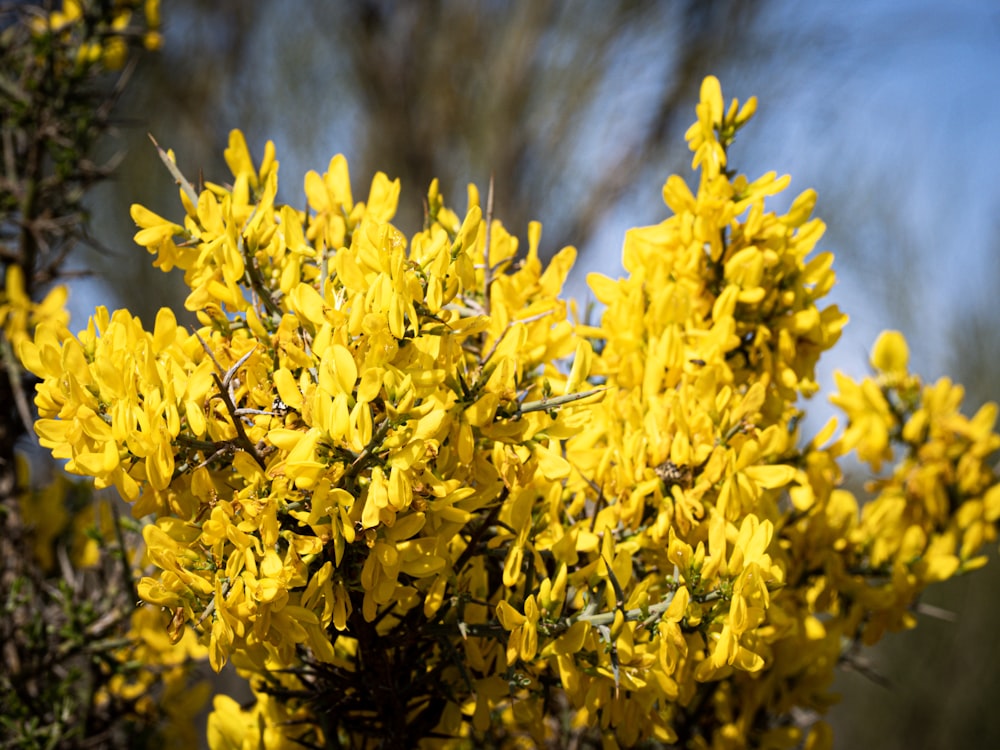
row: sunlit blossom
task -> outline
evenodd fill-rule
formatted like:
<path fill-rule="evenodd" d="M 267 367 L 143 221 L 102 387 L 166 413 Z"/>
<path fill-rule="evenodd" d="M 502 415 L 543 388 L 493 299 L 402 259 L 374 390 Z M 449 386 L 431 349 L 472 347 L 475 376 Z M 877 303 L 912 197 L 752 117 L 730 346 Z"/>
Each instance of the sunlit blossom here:
<path fill-rule="evenodd" d="M 171 636 L 196 631 L 215 670 L 232 660 L 244 674 L 275 680 L 251 709 L 218 697 L 208 730 L 212 747 L 324 742 L 320 726 L 363 734 L 348 715 L 316 719 L 317 704 L 296 699 L 295 670 L 322 663 L 340 677 L 373 666 L 375 650 L 429 633 L 419 667 L 445 698 L 433 746 L 467 746 L 483 738 L 492 717 L 541 744 L 556 731 L 543 712 L 549 690 L 559 685 L 573 724 L 600 727 L 611 746 L 689 736 L 694 747 L 783 746 L 829 744 L 827 726 L 769 734 L 796 707 L 825 710 L 830 676 L 843 646 L 913 625 L 912 606 L 927 585 L 982 565 L 982 546 L 995 541 L 1000 495 L 989 458 L 1000 445 L 991 404 L 969 419 L 960 413 L 962 391 L 947 379 L 928 386 L 910 373 L 903 336 L 887 333 L 872 350 L 873 375 L 860 381 L 839 373 L 833 400 L 847 418 L 810 439 L 799 434 L 803 398 L 816 393 L 816 362 L 839 338 L 847 316 L 824 300 L 835 280 L 830 253 L 814 251 L 825 227 L 812 214 L 817 195 L 808 189 L 777 215 L 766 204 L 790 182 L 772 173 L 753 179 L 734 171 L 727 150 L 756 109 L 756 101 L 725 103 L 718 80 L 707 78 L 687 140 L 700 176 L 692 187 L 675 175 L 662 188 L 668 218 L 625 234 L 622 278 L 589 277 L 602 309 L 599 320 L 577 320 L 561 293 L 576 253 L 568 247 L 544 264 L 539 254 L 540 225 L 530 225 L 526 249 L 497 219 L 487 220 L 474 187 L 463 215 L 446 208 L 435 182 L 427 194 L 425 228 L 407 238 L 392 223 L 401 184 L 379 172 L 363 200 L 355 200 L 344 157 L 305 177 L 305 210 L 276 204 L 278 163 L 269 142 L 258 165 L 236 130 L 224 155 L 233 179 L 182 190 L 183 213 L 176 221 L 135 205 L 136 239 L 164 269 L 183 268 L 199 328 L 185 331 L 166 310 L 148 327 L 125 311 L 98 310 L 86 329 L 71 337 L 59 320 L 43 320 L 19 349 L 24 365 L 39 377 L 37 434 L 69 470 L 118 489 L 138 516 L 148 516 L 144 536 L 155 571 L 137 587 L 143 600 L 176 614 Z M 867 504 L 841 487 L 840 458 L 854 450 L 878 478 Z"/>

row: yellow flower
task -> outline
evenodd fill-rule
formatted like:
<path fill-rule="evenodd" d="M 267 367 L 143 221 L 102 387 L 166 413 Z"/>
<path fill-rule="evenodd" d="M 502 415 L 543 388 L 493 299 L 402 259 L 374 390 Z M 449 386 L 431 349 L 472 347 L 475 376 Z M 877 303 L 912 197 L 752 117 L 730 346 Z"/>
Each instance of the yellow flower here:
<path fill-rule="evenodd" d="M 63 335 L 70 316 L 65 309 L 68 292 L 66 287 L 61 285 L 51 288 L 41 302 L 34 302 L 25 291 L 23 271 L 19 265 L 9 265 L 6 269 L 3 289 L 0 293 L 0 330 L 10 347 L 10 351 L 20 359 L 20 346 L 32 339 L 35 329 L 41 324 L 52 328 L 59 335 Z"/>
<path fill-rule="evenodd" d="M 497 617 L 505 629 L 509 631 L 506 651 L 507 663 L 513 666 L 519 659 L 529 663 L 535 656 L 538 650 L 538 637 L 537 626 L 540 613 L 534 596 L 529 596 L 524 603 L 524 614 L 520 613 L 506 601 L 499 602 L 497 606 Z"/>

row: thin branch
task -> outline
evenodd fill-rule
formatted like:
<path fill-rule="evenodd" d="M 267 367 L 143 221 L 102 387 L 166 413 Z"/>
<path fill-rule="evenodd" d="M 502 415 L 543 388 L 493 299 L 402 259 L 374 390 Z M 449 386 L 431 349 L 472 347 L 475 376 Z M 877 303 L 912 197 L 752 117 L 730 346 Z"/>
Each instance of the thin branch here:
<path fill-rule="evenodd" d="M 242 419 L 237 413 L 237 409 L 226 386 L 215 372 L 212 376 L 219 390 L 219 396 L 222 399 L 231 418 L 238 435 L 238 443 L 240 448 L 252 456 L 256 462 L 262 469 L 266 469 L 266 464 L 255 446 L 250 440 L 245 430 Z"/>
<path fill-rule="evenodd" d="M 157 150 L 159 157 L 174 178 L 176 183 L 180 186 L 194 206 L 198 206 L 198 195 L 191 184 L 180 171 L 176 164 L 158 143 L 152 134 L 147 134 Z"/>
<path fill-rule="evenodd" d="M 609 389 L 604 387 L 571 394 L 528 402 L 522 403 L 512 417 L 516 419 L 527 413 L 537 411 L 546 411 L 577 401 L 585 399 L 608 390 Z"/>

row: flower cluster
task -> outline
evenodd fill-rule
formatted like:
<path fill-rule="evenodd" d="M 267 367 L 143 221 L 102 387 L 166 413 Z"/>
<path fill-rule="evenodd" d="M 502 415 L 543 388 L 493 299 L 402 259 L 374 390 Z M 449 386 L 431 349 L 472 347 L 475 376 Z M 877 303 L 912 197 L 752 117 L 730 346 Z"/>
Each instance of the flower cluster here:
<path fill-rule="evenodd" d="M 692 747 L 793 747 L 808 735 L 812 748 L 830 741 L 824 723 L 806 729 L 788 720 L 794 709 L 825 710 L 834 667 L 849 646 L 913 624 L 912 607 L 925 586 L 981 565 L 980 549 L 995 539 L 1000 493 L 987 459 L 998 446 L 993 405 L 968 420 L 958 412 L 962 392 L 947 381 L 925 387 L 906 370 L 906 346 L 898 334 L 885 334 L 873 350 L 874 377 L 859 384 L 839 375 L 836 401 L 848 418 L 839 437 L 833 422 L 809 441 L 800 436 L 800 397 L 814 394 L 817 358 L 836 343 L 847 316 L 821 302 L 834 283 L 831 254 L 812 252 L 823 231 L 808 190 L 781 216 L 764 208 L 789 182 L 771 173 L 752 181 L 728 165 L 728 146 L 755 111 L 755 99 L 726 108 L 717 79 L 707 78 L 688 138 L 700 176 L 696 190 L 674 175 L 662 190 L 671 217 L 625 236 L 623 279 L 588 279 L 604 310 L 599 323 L 580 321 L 559 294 L 576 252 L 566 247 L 545 266 L 539 258 L 540 225 L 530 225 L 526 253 L 470 188 L 464 217 L 446 208 L 435 182 L 428 190 L 423 229 L 407 239 L 392 223 L 401 185 L 377 173 L 364 202 L 355 202 L 343 156 L 305 177 L 306 209 L 276 204 L 278 165 L 270 142 L 258 166 L 237 130 L 224 154 L 234 179 L 196 191 L 167 152 L 162 156 L 178 183 L 184 214 L 176 222 L 134 205 L 137 238 L 163 270 L 183 269 L 199 327 L 188 332 L 164 309 L 150 330 L 128 312 L 100 310 L 76 337 L 47 324 L 19 348 L 23 362 L 39 377 L 37 434 L 69 470 L 116 488 L 147 523 L 142 534 L 157 574 L 141 579 L 139 596 L 171 613 L 170 637 L 197 630 L 216 670 L 230 659 L 251 682 L 259 702 L 248 710 L 219 697 L 208 729 L 212 747 L 237 747 L 250 732 L 268 747 L 423 739 L 425 747 L 556 741 L 588 734 L 612 747 L 652 740 Z M 874 467 L 898 459 L 865 505 L 841 486 L 840 458 L 853 449 Z"/>
<path fill-rule="evenodd" d="M 13 362 L 13 356 L 18 350 L 22 342 L 30 339 L 36 327 L 43 322 L 59 331 L 63 331 L 69 322 L 69 316 L 65 308 L 67 297 L 67 288 L 63 285 L 55 286 L 49 291 L 41 302 L 36 302 L 26 293 L 23 269 L 17 265 L 8 265 L 5 270 L 4 287 L 0 292 L 0 330 L 3 339 L 10 348 L 10 352 L 4 352 L 5 361 Z"/>
<path fill-rule="evenodd" d="M 131 38 L 140 39 L 146 49 L 158 49 L 162 43 L 160 32 L 160 0 L 116 0 L 112 3 L 95 4 L 86 0 L 63 0 L 62 9 L 31 19 L 31 26 L 37 42 L 43 43 L 52 37 L 57 38 L 60 43 L 76 49 L 76 62 L 80 65 L 96 64 L 109 71 L 120 70 L 125 63 Z M 105 5 L 112 5 L 110 15 Z"/>

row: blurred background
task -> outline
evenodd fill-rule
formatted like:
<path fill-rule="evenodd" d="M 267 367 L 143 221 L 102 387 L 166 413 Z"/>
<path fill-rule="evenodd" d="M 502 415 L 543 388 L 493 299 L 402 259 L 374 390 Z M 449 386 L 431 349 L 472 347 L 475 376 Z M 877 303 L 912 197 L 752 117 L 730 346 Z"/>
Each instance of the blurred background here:
<path fill-rule="evenodd" d="M 403 180 L 399 225 L 407 234 L 419 226 L 427 185 L 438 176 L 448 203 L 463 211 L 469 181 L 485 193 L 491 174 L 495 181 L 495 216 L 523 238 L 528 220 L 541 219 L 546 254 L 572 243 L 582 253 L 568 291 L 584 305 L 589 298 L 584 276 L 592 271 L 618 276 L 623 230 L 665 219 L 660 190 L 669 173 L 692 176 L 684 138 L 704 75 L 718 75 L 726 98 L 759 96 L 759 114 L 736 142 L 730 163 L 752 178 L 770 170 L 792 174 L 792 188 L 772 204 L 779 211 L 809 186 L 819 191 L 818 213 L 829 225 L 821 248 L 834 251 L 840 282 L 832 297 L 852 320 L 822 372 L 827 392 L 834 368 L 864 375 L 868 349 L 880 329 L 897 328 L 909 338 L 914 369 L 931 381 L 946 373 L 967 386 L 967 410 L 999 398 L 1000 324 L 996 301 L 1000 282 L 1000 146 L 1000 5 L 986 0 L 792 3 L 788 0 L 477 0 L 381 0 L 249 3 L 238 0 L 172 0 L 163 4 L 164 47 L 143 59 L 119 109 L 119 134 L 104 156 L 122 159 L 117 179 L 95 191 L 92 204 L 95 249 L 75 257 L 93 275 L 73 283 L 73 328 L 82 327 L 94 305 L 127 306 L 150 322 L 162 304 L 180 311 L 185 294 L 180 274 L 163 276 L 133 241 L 128 206 L 137 201 L 169 218 L 181 216 L 176 189 L 146 136 L 151 132 L 192 179 L 228 180 L 222 154 L 230 128 L 242 128 L 257 160 L 271 138 L 282 166 L 279 200 L 304 207 L 303 176 L 310 168 L 322 173 L 336 152 L 348 156 L 356 198 L 364 199 L 376 169 Z M 954 620 L 924 617 L 918 630 L 891 637 L 870 655 L 872 676 L 846 672 L 837 682 L 844 701 L 831 712 L 839 748 L 1000 748 L 1000 642 L 998 632 L 1000 563 L 930 592 L 925 601 L 957 615 Z M 821 395 L 808 408 L 824 417 L 831 412 Z"/>

